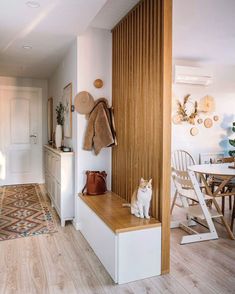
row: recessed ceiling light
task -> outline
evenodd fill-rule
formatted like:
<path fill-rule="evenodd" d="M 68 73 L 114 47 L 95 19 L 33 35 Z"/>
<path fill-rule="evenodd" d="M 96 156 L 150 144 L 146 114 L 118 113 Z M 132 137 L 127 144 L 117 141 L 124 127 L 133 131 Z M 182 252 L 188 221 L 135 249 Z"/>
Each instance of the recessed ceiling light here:
<path fill-rule="evenodd" d="M 25 3 L 27 4 L 26 5 L 30 8 L 39 8 L 40 6 L 40 4 L 38 2 L 34 1 L 29 1 Z"/>
<path fill-rule="evenodd" d="M 32 48 L 32 46 L 26 45 L 21 46 L 23 47 L 23 49 L 27 50 L 31 50 Z"/>

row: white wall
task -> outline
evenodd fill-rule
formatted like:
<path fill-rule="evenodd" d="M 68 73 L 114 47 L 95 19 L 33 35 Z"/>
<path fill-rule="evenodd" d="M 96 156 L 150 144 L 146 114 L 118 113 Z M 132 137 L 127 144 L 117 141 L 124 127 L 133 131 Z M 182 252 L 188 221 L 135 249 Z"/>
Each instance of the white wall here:
<path fill-rule="evenodd" d="M 48 89 L 48 84 L 47 80 L 41 79 L 22 78 L 12 77 L 5 77 L 1 76 L 0 79 L 0 85 L 5 86 L 11 86 L 28 87 L 32 87 L 41 88 L 42 90 L 42 140 L 43 144 L 46 144 L 48 140 L 47 137 L 47 109 Z"/>
<path fill-rule="evenodd" d="M 63 89 L 68 83 L 73 82 L 73 102 L 76 94 L 81 91 L 87 91 L 91 93 L 95 99 L 102 97 L 107 98 L 111 106 L 111 93 L 112 71 L 112 36 L 110 31 L 102 29 L 89 28 L 83 35 L 77 37 L 77 39 L 72 45 L 52 76 L 49 80 L 49 96 L 53 97 L 54 109 L 62 97 Z M 110 190 L 111 186 L 111 148 L 106 148 L 101 150 L 100 154 L 96 156 L 93 152 L 83 150 L 83 142 L 87 124 L 86 116 L 73 112 L 73 137 L 71 140 L 65 139 L 65 144 L 72 146 L 75 152 L 75 197 L 83 188 L 86 179 L 85 174 L 86 170 L 105 170 L 108 175 L 107 183 Z M 98 78 L 103 79 L 104 85 L 101 89 L 96 89 L 93 85 L 94 80 Z M 76 211 L 75 223 L 78 224 L 78 216 Z M 56 120 L 54 116 L 54 128 L 56 124 Z"/>
<path fill-rule="evenodd" d="M 112 66 L 112 58 L 111 54 L 112 50 L 112 39 L 111 32 L 107 30 L 101 29 L 90 28 L 82 35 L 77 38 L 78 57 L 77 68 L 78 80 L 77 91 L 87 91 L 91 93 L 95 99 L 102 97 L 107 98 L 111 105 L 111 88 Z M 106 148 L 101 150 L 100 154 L 96 156 L 93 152 L 83 150 L 83 144 L 84 136 L 87 124 L 87 121 L 84 115 L 77 114 L 77 148 L 76 152 L 77 156 L 76 161 L 76 186 L 75 191 L 80 193 L 85 183 L 85 170 L 105 170 L 108 175 L 107 181 L 109 189 L 111 186 L 111 148 Z M 93 85 L 94 80 L 98 78 L 102 79 L 105 85 L 100 89 L 96 89 Z"/>
<path fill-rule="evenodd" d="M 173 84 L 173 115 L 176 111 L 175 102 L 177 97 L 181 101 L 186 94 L 192 94 L 192 100 L 198 100 L 206 95 L 210 95 L 214 97 L 216 102 L 216 110 L 214 114 L 218 114 L 220 118 L 219 122 L 214 122 L 214 127 L 207 129 L 203 125 L 197 125 L 200 133 L 194 137 L 190 135 L 190 130 L 192 126 L 186 123 L 179 125 L 172 124 L 172 150 L 183 149 L 191 153 L 198 162 L 199 153 L 209 152 L 226 151 L 232 149 L 228 142 L 227 137 L 231 132 L 232 121 L 235 121 L 235 66 L 215 65 L 211 65 L 195 64 L 191 62 L 187 65 L 200 65 L 212 68 L 214 77 L 214 81 L 212 85 L 205 87 L 193 85 L 177 84 Z M 202 118 L 209 117 L 213 117 L 213 114 L 208 114 L 201 116 Z M 174 63 L 181 65 L 186 64 L 176 60 Z"/>
<path fill-rule="evenodd" d="M 72 103 L 74 100 L 74 98 L 77 92 L 77 39 L 71 45 L 64 57 L 49 80 L 48 87 L 49 97 L 53 97 L 53 106 L 54 110 L 53 117 L 53 128 L 55 131 L 56 121 L 56 116 L 55 109 L 59 102 L 62 101 L 63 89 L 65 86 L 72 82 Z M 72 113 L 72 138 L 65 138 L 65 145 L 75 148 L 76 140 L 76 118 L 75 113 Z"/>

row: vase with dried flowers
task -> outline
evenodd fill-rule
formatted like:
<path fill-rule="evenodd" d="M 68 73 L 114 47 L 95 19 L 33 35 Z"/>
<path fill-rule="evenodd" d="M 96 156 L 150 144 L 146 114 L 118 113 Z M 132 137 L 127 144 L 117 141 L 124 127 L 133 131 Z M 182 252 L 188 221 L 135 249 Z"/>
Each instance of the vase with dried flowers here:
<path fill-rule="evenodd" d="M 60 101 L 56 108 L 56 118 L 57 122 L 55 136 L 55 144 L 57 149 L 59 149 L 61 147 L 62 143 L 62 127 L 64 123 L 64 106 Z"/>
<path fill-rule="evenodd" d="M 194 125 L 195 124 L 195 120 L 198 115 L 198 104 L 196 100 L 194 103 L 189 100 L 190 96 L 190 94 L 189 94 L 184 97 L 183 103 L 181 103 L 178 99 L 177 104 L 178 108 L 177 113 L 181 119 L 181 121 L 187 122 Z M 188 114 L 187 105 L 188 103 L 192 103 L 193 108 L 190 114 Z"/>

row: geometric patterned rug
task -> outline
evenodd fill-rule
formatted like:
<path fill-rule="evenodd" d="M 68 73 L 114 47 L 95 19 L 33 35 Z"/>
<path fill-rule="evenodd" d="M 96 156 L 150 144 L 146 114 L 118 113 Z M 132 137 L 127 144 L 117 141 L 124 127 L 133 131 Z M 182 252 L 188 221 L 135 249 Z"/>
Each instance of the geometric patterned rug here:
<path fill-rule="evenodd" d="M 13 239 L 17 238 L 37 235 L 41 234 L 50 233 L 56 232 L 56 223 L 50 210 L 46 200 L 38 184 L 27 184 L 23 185 L 4 186 L 0 188 L 0 241 Z"/>

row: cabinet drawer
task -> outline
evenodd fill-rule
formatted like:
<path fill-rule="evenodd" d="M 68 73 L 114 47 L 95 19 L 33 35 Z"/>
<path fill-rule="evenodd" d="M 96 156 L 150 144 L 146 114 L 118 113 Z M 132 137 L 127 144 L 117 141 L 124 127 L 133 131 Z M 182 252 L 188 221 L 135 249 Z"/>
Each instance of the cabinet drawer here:
<path fill-rule="evenodd" d="M 60 170 L 61 169 L 60 162 L 60 157 L 55 155 L 52 155 L 51 158 L 51 169 L 50 171 L 52 176 L 59 182 L 60 182 L 60 173 L 61 175 Z"/>
<path fill-rule="evenodd" d="M 55 160 L 55 177 L 58 182 L 61 183 L 61 161 L 59 157 L 58 156 Z"/>
<path fill-rule="evenodd" d="M 52 197 L 52 181 L 50 176 L 48 173 L 47 177 L 47 181 L 46 179 L 47 183 L 47 191 L 50 197 Z"/>
<path fill-rule="evenodd" d="M 51 168 L 52 170 L 51 163 L 52 156 L 50 152 L 47 152 L 46 154 L 47 168 L 50 173 L 51 173 Z"/>
<path fill-rule="evenodd" d="M 44 151 L 44 171 L 48 170 L 47 169 L 47 151 Z"/>
<path fill-rule="evenodd" d="M 61 210 L 61 188 L 60 184 L 57 183 L 56 186 L 56 197 L 55 202 L 58 209 Z"/>
<path fill-rule="evenodd" d="M 52 186 L 51 191 L 52 189 L 51 196 L 54 202 L 56 201 L 56 197 L 57 185 L 56 180 L 52 178 Z"/>
<path fill-rule="evenodd" d="M 45 186 L 47 193 L 48 191 L 48 175 L 45 171 Z"/>
<path fill-rule="evenodd" d="M 55 156 L 52 155 L 51 158 L 51 175 L 55 177 L 55 168 L 56 170 L 55 166 L 56 162 L 55 161 Z"/>

